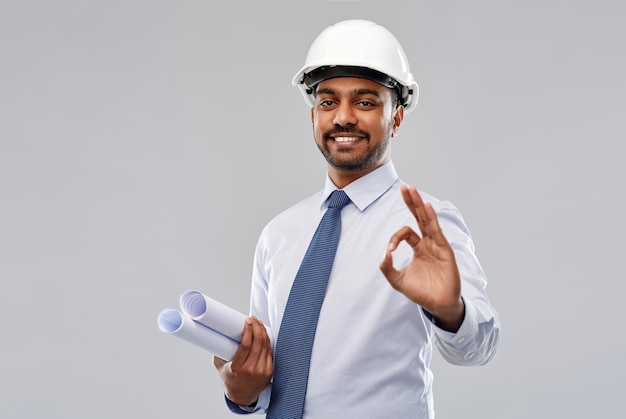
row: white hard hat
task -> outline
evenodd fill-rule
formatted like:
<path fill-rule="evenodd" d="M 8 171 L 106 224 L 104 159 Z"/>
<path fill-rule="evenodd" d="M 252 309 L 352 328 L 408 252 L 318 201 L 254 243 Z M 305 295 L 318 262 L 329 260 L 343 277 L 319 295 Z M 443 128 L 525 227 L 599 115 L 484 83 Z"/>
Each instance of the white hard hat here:
<path fill-rule="evenodd" d="M 330 26 L 323 30 L 314 41 L 310 48 L 304 65 L 293 78 L 292 84 L 300 88 L 306 101 L 310 106 L 314 106 L 314 88 L 321 81 L 335 77 L 360 77 L 370 79 L 398 91 L 403 105 L 407 113 L 414 109 L 417 103 L 419 89 L 410 71 L 407 57 L 395 36 L 385 28 L 373 22 L 365 20 L 345 20 Z"/>

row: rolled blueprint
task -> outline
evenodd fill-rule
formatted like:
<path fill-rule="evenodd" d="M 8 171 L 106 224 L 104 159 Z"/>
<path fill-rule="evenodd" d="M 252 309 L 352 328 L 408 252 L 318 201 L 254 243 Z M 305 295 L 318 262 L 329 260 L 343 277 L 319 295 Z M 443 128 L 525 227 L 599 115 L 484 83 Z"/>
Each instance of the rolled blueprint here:
<path fill-rule="evenodd" d="M 190 318 L 228 337 L 237 342 L 241 341 L 245 321 L 247 316 L 232 308 L 214 299 L 194 290 L 188 290 L 180 296 L 180 305 L 182 312 Z"/>
<path fill-rule="evenodd" d="M 232 359 L 239 345 L 239 343 L 220 333 L 200 323 L 193 320 L 179 311 L 171 308 L 167 308 L 162 310 L 158 317 L 158 325 L 160 330 L 164 332 L 178 337 L 202 348 L 227 361 Z M 243 328 L 243 319 L 240 327 Z"/>

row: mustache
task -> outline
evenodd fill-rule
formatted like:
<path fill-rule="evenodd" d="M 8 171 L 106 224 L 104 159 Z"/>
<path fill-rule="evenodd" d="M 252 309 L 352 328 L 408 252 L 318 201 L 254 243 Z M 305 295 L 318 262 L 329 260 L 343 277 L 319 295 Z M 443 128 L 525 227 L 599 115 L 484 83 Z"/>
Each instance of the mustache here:
<path fill-rule="evenodd" d="M 335 126 L 334 128 L 330 129 L 323 134 L 324 138 L 328 138 L 336 134 L 354 134 L 365 137 L 369 137 L 369 133 L 365 130 L 357 129 L 349 127 Z"/>

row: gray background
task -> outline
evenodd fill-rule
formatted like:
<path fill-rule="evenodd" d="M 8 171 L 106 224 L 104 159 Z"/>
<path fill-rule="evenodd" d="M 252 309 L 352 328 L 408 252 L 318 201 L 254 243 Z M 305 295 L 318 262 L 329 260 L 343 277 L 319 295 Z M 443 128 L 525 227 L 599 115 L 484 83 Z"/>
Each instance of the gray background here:
<path fill-rule="evenodd" d="M 437 418 L 570 418 L 615 417 L 621 414 L 626 372 L 626 343 L 623 338 L 624 177 L 622 144 L 626 127 L 625 3 L 618 1 L 290 1 L 56 1 L 0 0 L 0 316 L 3 325 L 0 352 L 0 418 L 230 418 L 222 400 L 222 386 L 207 352 L 158 331 L 156 319 L 161 308 L 177 306 L 180 293 L 196 288 L 246 313 L 253 250 L 260 230 L 274 214 L 322 187 L 325 165 L 312 140 L 308 108 L 290 81 L 313 39 L 325 26 L 346 18 L 368 18 L 386 26 L 402 41 L 421 91 L 419 106 L 406 119 L 393 145 L 394 161 L 403 179 L 461 208 L 474 237 L 478 253 L 489 280 L 489 293 L 503 320 L 502 348 L 493 363 L 483 368 L 453 367 L 434 357 Z"/>

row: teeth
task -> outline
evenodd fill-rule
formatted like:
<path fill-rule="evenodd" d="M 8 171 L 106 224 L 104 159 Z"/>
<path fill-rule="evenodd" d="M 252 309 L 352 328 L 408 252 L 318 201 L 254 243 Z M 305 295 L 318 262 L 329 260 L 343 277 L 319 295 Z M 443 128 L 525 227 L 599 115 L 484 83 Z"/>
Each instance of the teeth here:
<path fill-rule="evenodd" d="M 352 142 L 357 141 L 361 138 L 359 137 L 334 137 L 334 140 L 337 142 Z"/>

